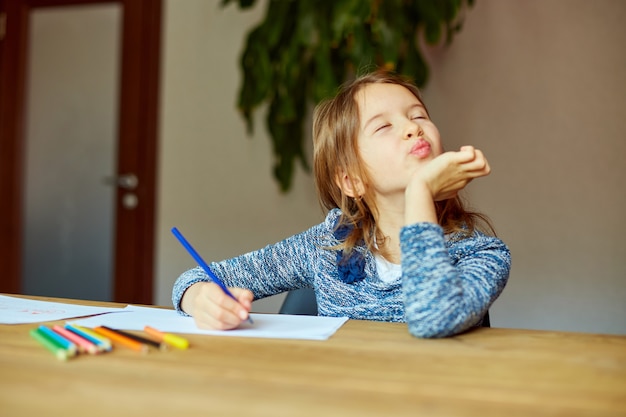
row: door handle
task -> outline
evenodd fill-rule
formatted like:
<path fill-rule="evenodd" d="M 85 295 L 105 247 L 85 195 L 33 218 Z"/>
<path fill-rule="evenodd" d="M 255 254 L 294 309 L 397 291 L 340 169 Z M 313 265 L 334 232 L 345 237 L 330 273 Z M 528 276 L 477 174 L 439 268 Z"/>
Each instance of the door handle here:
<path fill-rule="evenodd" d="M 105 177 L 104 180 L 105 184 L 119 187 L 123 189 L 129 190 L 133 190 L 137 188 L 139 182 L 137 176 L 133 173 L 128 173 L 130 174 L 125 174 L 117 176 L 109 177 Z"/>

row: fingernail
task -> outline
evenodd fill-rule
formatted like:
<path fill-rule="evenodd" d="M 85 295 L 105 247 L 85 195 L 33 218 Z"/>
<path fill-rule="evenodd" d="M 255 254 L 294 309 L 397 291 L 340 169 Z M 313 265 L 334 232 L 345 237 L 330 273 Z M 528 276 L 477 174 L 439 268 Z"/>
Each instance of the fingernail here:
<path fill-rule="evenodd" d="M 239 316 L 242 320 L 246 320 L 248 316 L 248 314 L 245 310 L 241 310 L 239 314 Z"/>

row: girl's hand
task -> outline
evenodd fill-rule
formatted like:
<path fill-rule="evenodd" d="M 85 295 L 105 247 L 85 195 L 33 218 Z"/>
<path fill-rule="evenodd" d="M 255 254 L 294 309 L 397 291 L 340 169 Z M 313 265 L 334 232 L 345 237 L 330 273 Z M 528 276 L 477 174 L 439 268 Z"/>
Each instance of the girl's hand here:
<path fill-rule="evenodd" d="M 247 320 L 252 305 L 253 295 L 251 291 L 241 288 L 228 288 L 238 301 L 236 301 L 225 293 L 218 285 L 212 282 L 201 282 L 194 284 L 188 288 L 183 296 L 181 303 L 183 310 L 192 316 L 198 328 L 204 329 L 225 330 L 233 329 L 239 326 L 243 321 Z"/>
<path fill-rule="evenodd" d="M 491 170 L 487 160 L 481 151 L 471 146 L 463 146 L 458 152 L 445 152 L 434 159 L 428 164 L 417 171 L 415 180 L 422 180 L 430 191 L 434 201 L 438 201 L 452 198 L 470 182 L 475 178 L 485 176 L 489 174 Z"/>
<path fill-rule="evenodd" d="M 460 151 L 443 153 L 415 171 L 405 191 L 405 224 L 413 224 L 419 222 L 428 222 L 437 223 L 437 215 L 434 202 L 455 197 L 459 191 L 475 178 L 490 174 L 490 167 L 482 152 L 470 146 L 463 146 Z"/>

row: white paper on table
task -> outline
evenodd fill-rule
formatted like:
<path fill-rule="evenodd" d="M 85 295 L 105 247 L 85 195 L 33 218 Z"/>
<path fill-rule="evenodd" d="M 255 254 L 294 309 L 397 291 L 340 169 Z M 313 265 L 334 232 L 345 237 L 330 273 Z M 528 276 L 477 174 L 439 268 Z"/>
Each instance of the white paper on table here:
<path fill-rule="evenodd" d="M 146 325 L 164 332 L 227 336 L 270 338 L 293 339 L 325 340 L 332 336 L 348 319 L 347 317 L 326 317 L 278 314 L 250 314 L 255 324 L 244 323 L 237 329 L 227 331 L 211 330 L 202 330 L 197 328 L 194 321 L 191 317 L 185 317 L 173 310 L 129 305 L 120 314 L 96 316 L 75 321 L 69 323 L 91 328 L 102 325 L 121 330 L 143 330 Z"/>
<path fill-rule="evenodd" d="M 0 295 L 0 324 L 18 324 L 42 322 L 87 316 L 106 313 L 124 311 L 124 308 L 97 307 L 63 303 L 43 301 L 17 297 L 13 297 Z"/>

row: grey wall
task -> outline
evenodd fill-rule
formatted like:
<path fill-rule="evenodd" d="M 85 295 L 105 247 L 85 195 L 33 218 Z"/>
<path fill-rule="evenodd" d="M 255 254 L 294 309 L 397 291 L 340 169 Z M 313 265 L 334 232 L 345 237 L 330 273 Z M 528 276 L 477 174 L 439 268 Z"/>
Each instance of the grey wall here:
<path fill-rule="evenodd" d="M 480 0 L 467 12 L 465 26 L 451 46 L 429 48 L 432 77 L 423 94 L 449 150 L 470 143 L 484 150 L 494 170 L 490 177 L 471 183 L 468 189 L 474 207 L 490 215 L 501 237 L 510 245 L 513 255 L 513 270 L 508 288 L 492 309 L 493 326 L 626 334 L 626 248 L 622 218 L 626 211 L 625 170 L 626 139 L 626 2 L 615 0 Z M 270 144 L 259 113 L 255 137 L 247 138 L 244 123 L 234 107 L 241 77 L 237 64 L 246 31 L 258 22 L 263 13 L 263 0 L 252 11 L 242 12 L 233 6 L 221 9 L 218 1 L 193 0 L 165 2 L 159 189 L 156 302 L 169 305 L 171 287 L 177 275 L 194 264 L 168 232 L 177 225 L 207 258 L 215 261 L 264 246 L 312 225 L 322 219 L 310 176 L 299 171 L 292 192 L 281 196 L 271 176 Z M 254 304 L 257 311 L 277 311 L 281 296 Z"/>

